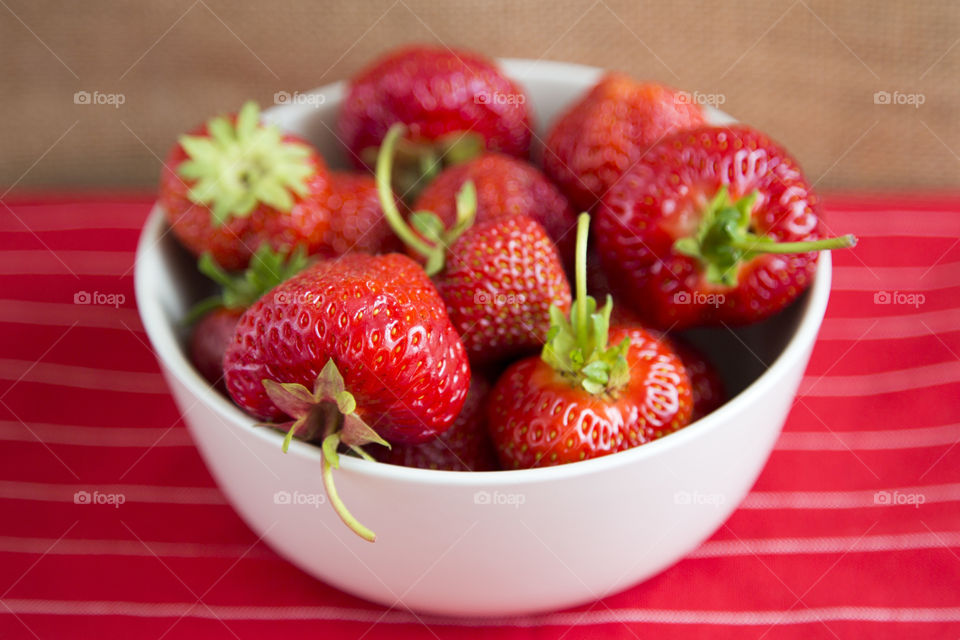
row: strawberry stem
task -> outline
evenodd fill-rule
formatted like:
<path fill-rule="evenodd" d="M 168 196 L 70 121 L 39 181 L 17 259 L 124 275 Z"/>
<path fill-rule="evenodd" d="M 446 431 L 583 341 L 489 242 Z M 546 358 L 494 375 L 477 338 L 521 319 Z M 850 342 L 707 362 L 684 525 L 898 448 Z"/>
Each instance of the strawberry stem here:
<path fill-rule="evenodd" d="M 397 123 L 390 128 L 380 147 L 376 165 L 376 182 L 378 194 L 385 217 L 392 230 L 404 243 L 423 257 L 426 261 L 425 270 L 431 276 L 443 271 L 446 249 L 471 226 L 475 218 L 477 203 L 475 185 L 469 180 L 465 182 L 458 193 L 456 205 L 457 217 L 453 228 L 445 229 L 443 223 L 435 213 L 427 211 L 419 211 L 412 213 L 409 219 L 416 231 L 404 219 L 397 206 L 391 184 L 395 149 L 406 129 L 403 124 Z"/>
<path fill-rule="evenodd" d="M 439 173 L 446 167 L 466 162 L 485 151 L 485 141 L 483 136 L 474 132 L 452 131 L 435 140 L 423 140 L 415 141 L 404 138 L 399 139 L 395 148 L 395 167 L 390 180 L 398 193 L 403 193 L 403 199 L 409 202 L 415 200 L 421 190 Z M 361 159 L 370 166 L 375 166 L 381 149 L 377 147 L 367 147 L 361 153 Z"/>
<path fill-rule="evenodd" d="M 286 427 L 287 431 L 281 449 L 285 454 L 294 437 L 300 432 L 310 440 L 322 428 L 322 481 L 332 506 L 342 521 L 353 531 L 366 540 L 374 542 L 375 534 L 360 523 L 349 511 L 337 493 L 332 472 L 339 467 L 338 446 L 342 444 L 361 457 L 369 460 L 373 459 L 361 447 L 366 444 L 375 443 L 390 447 L 388 443 L 384 440 L 355 413 L 357 406 L 355 397 L 345 388 L 345 383 L 333 359 L 329 359 L 315 381 L 312 390 L 298 383 L 281 383 L 268 379 L 262 381 L 265 391 L 276 407 L 293 419 L 291 423 L 284 425 L 273 425 L 279 428 Z"/>
<path fill-rule="evenodd" d="M 575 283 L 577 304 L 576 305 L 576 329 L 577 339 L 580 344 L 584 344 L 587 339 L 587 308 L 585 302 L 587 297 L 586 282 L 587 278 L 586 271 L 586 265 L 588 242 L 588 232 L 590 220 L 589 214 L 583 213 L 578 217 L 575 256 Z"/>
<path fill-rule="evenodd" d="M 322 479 L 325 491 L 332 507 L 344 524 L 360 537 L 370 542 L 375 542 L 376 534 L 357 520 L 352 514 L 341 499 L 335 486 L 333 470 L 339 467 L 339 456 L 337 449 L 340 443 L 340 437 L 338 432 L 339 414 L 335 411 L 329 411 L 322 446 Z"/>
<path fill-rule="evenodd" d="M 375 176 L 378 193 L 385 217 L 394 232 L 405 244 L 427 259 L 436 251 L 436 247 L 430 245 L 421 239 L 406 223 L 396 205 L 395 197 L 391 185 L 391 176 L 393 168 L 394 151 L 398 140 L 405 130 L 404 125 L 398 123 L 391 127 L 385 137 L 380 147 L 377 159 Z"/>
<path fill-rule="evenodd" d="M 598 309 L 595 300 L 586 293 L 586 263 L 590 216 L 584 213 L 579 216 L 577 229 L 575 274 L 576 282 L 576 297 L 567 316 L 554 304 L 549 309 L 551 325 L 541 356 L 542 360 L 570 382 L 571 386 L 584 389 L 592 395 L 612 396 L 629 381 L 629 369 L 625 355 L 629 345 L 629 337 L 614 346 L 608 346 L 610 314 L 614 305 L 609 295 L 603 308 Z"/>
<path fill-rule="evenodd" d="M 741 242 L 732 244 L 733 247 L 754 253 L 768 253 L 779 254 L 800 253 L 856 247 L 857 239 L 853 234 L 847 234 L 842 236 L 823 239 L 815 241 L 797 242 L 779 242 L 749 243 Z"/>
<path fill-rule="evenodd" d="M 717 192 L 704 211 L 697 231 L 693 235 L 677 239 L 673 246 L 675 251 L 696 259 L 705 271 L 706 280 L 711 283 L 733 287 L 737 285 L 739 266 L 762 254 L 786 254 L 846 248 L 856 245 L 856 237 L 849 235 L 813 241 L 789 242 L 778 242 L 770 236 L 754 234 L 751 229 L 754 218 L 754 209 L 759 193 L 755 191 L 735 201 L 731 200 L 727 186 L 723 185 Z"/>

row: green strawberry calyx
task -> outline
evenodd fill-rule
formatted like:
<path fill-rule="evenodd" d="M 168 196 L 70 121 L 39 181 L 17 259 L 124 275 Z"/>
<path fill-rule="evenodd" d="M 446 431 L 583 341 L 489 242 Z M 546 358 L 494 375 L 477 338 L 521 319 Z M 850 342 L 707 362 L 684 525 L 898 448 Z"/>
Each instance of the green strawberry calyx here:
<path fill-rule="evenodd" d="M 192 203 L 210 207 L 212 224 L 219 227 L 233 217 L 246 217 L 261 203 L 283 212 L 289 212 L 295 204 L 295 196 L 305 197 L 309 192 L 308 179 L 316 170 L 311 158 L 313 151 L 304 144 L 285 140 L 278 127 L 261 123 L 259 107 L 252 101 L 244 104 L 235 119 L 219 115 L 208 121 L 206 135 L 183 135 L 178 141 L 189 158 L 177 166 L 176 172 L 181 179 L 194 181 L 187 194 Z"/>
<path fill-rule="evenodd" d="M 271 426 L 287 430 L 281 449 L 286 453 L 293 438 L 297 436 L 307 441 L 320 437 L 322 444 L 322 477 L 325 490 L 332 506 L 343 522 L 360 537 L 371 542 L 375 541 L 376 535 L 352 515 L 339 496 L 334 483 L 333 470 L 339 468 L 339 448 L 341 443 L 360 457 L 373 460 L 362 448 L 365 444 L 376 443 L 390 448 L 389 444 L 356 413 L 357 404 L 355 398 L 345 387 L 344 381 L 334 361 L 330 358 L 317 377 L 312 390 L 298 383 L 280 383 L 267 379 L 262 381 L 266 393 L 275 406 L 293 419 L 286 423 Z"/>
<path fill-rule="evenodd" d="M 396 169 L 391 177 L 393 186 L 411 202 L 428 183 L 446 167 L 467 162 L 485 151 L 486 144 L 483 136 L 474 132 L 452 131 L 434 140 L 411 140 L 405 137 L 395 141 Z M 361 159 L 369 166 L 375 166 L 383 150 L 383 142 L 380 147 L 368 147 L 361 152 Z"/>
<path fill-rule="evenodd" d="M 716 285 L 737 286 L 739 266 L 762 254 L 773 253 L 800 253 L 854 247 L 857 241 L 852 234 L 814 241 L 792 242 L 779 242 L 769 236 L 752 233 L 753 210 L 759 195 L 757 190 L 735 201 L 731 200 L 727 186 L 723 185 L 716 193 L 703 212 L 701 220 L 695 234 L 676 240 L 673 246 L 676 251 L 698 260 L 704 270 L 707 281 Z"/>
<path fill-rule="evenodd" d="M 399 123 L 392 126 L 383 140 L 377 160 L 376 181 L 380 201 L 386 220 L 394 232 L 405 244 L 423 257 L 426 261 L 425 270 L 430 277 L 438 273 L 444 268 L 447 248 L 471 226 L 475 220 L 477 205 L 476 189 L 472 180 L 465 181 L 456 195 L 456 221 L 450 229 L 446 229 L 442 221 L 435 213 L 428 211 L 415 211 L 410 215 L 409 224 L 405 221 L 396 204 L 391 179 L 395 147 L 405 131 L 405 126 Z"/>
<path fill-rule="evenodd" d="M 198 261 L 198 270 L 222 287 L 220 293 L 203 300 L 193 307 L 187 317 L 188 323 L 192 323 L 213 309 L 222 308 L 244 310 L 252 305 L 270 290 L 303 270 L 309 263 L 305 248 L 301 245 L 292 251 L 284 250 L 275 251 L 268 244 L 262 244 L 254 254 L 247 269 L 238 273 L 228 273 L 219 265 L 210 253 L 203 253 Z"/>
<path fill-rule="evenodd" d="M 612 298 L 608 295 L 605 305 L 598 310 L 596 300 L 586 293 L 586 270 L 587 240 L 590 216 L 584 212 L 578 218 L 575 267 L 576 297 L 567 316 L 554 304 L 550 308 L 551 327 L 540 357 L 575 387 L 581 388 L 594 395 L 613 396 L 629 382 L 629 368 L 626 357 L 630 342 L 629 338 L 624 338 L 618 345 L 609 346 L 610 317 L 613 307 Z"/>

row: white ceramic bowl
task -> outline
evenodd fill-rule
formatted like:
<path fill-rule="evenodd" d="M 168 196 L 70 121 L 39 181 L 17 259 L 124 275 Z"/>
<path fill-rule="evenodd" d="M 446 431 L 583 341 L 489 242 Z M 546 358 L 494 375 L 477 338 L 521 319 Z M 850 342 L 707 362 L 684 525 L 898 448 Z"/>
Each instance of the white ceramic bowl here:
<path fill-rule="evenodd" d="M 695 332 L 692 339 L 712 355 L 735 397 L 720 409 L 683 430 L 646 445 L 602 458 L 552 468 L 486 473 L 460 473 L 403 468 L 343 456 L 335 481 L 351 512 L 379 535 L 374 544 L 361 540 L 342 525 L 322 494 L 320 449 L 297 441 L 283 455 L 280 434 L 262 428 L 204 382 L 184 356 L 181 318 L 205 287 L 191 260 L 168 233 L 160 211 L 154 210 L 144 228 L 137 254 L 135 291 L 143 323 L 197 447 L 226 497 L 248 525 L 282 556 L 312 575 L 350 593 L 387 605 L 438 614 L 496 616 L 556 609 L 591 601 L 646 579 L 681 559 L 719 527 L 753 485 L 780 431 L 805 368 L 826 307 L 830 286 L 830 256 L 823 253 L 812 289 L 787 310 L 768 322 L 735 332 L 723 329 Z M 505 61 L 506 72 L 526 87 L 541 128 L 596 80 L 599 70 L 550 62 Z M 333 126 L 344 87 L 338 83 L 316 90 L 314 102 L 283 105 L 267 112 L 272 121 L 313 141 L 334 166 L 344 164 Z"/>

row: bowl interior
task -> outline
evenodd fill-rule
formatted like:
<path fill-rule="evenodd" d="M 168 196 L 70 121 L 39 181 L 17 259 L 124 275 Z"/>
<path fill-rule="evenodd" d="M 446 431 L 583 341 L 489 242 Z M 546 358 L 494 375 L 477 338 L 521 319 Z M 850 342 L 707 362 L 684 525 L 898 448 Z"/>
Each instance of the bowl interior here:
<path fill-rule="evenodd" d="M 159 211 L 154 211 L 138 252 L 137 294 L 148 330 L 160 356 L 169 365 L 177 359 L 175 368 L 202 397 L 214 394 L 187 362 L 185 347 L 188 331 L 182 320 L 193 304 L 210 294 L 214 284 L 196 272 L 196 261 L 164 227 Z M 822 315 L 829 286 L 829 257 L 823 255 L 816 282 L 823 281 L 827 290 L 817 293 L 818 301 L 814 306 L 809 289 L 784 311 L 767 321 L 743 328 L 715 328 L 684 332 L 684 337 L 705 351 L 719 370 L 731 399 L 744 391 L 781 357 L 789 344 L 795 340 L 802 321 L 810 315 Z M 547 62 L 504 61 L 508 73 L 525 87 L 532 100 L 537 127 L 535 141 L 542 139 L 543 131 L 553 118 L 597 79 L 601 72 L 593 68 Z M 285 104 L 266 110 L 263 117 L 284 129 L 305 138 L 316 146 L 333 169 L 350 169 L 345 147 L 336 136 L 336 113 L 344 92 L 342 82 L 311 91 L 315 99 L 293 104 Z M 232 413 L 236 420 L 254 424 L 226 401 L 216 401 L 225 415 Z M 709 117 L 717 124 L 731 122 L 729 115 L 713 110 Z M 815 332 L 820 321 L 818 316 L 811 330 Z"/>

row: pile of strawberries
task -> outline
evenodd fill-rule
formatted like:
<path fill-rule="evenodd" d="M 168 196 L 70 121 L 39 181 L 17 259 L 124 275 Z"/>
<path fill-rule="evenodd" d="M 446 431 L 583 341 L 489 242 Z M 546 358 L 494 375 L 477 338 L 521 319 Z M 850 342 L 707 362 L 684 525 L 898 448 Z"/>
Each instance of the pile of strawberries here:
<path fill-rule="evenodd" d="M 708 361 L 671 331 L 703 326 L 747 324 L 765 319 L 794 301 L 811 282 L 819 250 L 852 246 L 853 237 L 824 238 L 820 203 L 795 161 L 769 137 L 747 126 L 710 126 L 703 111 L 682 91 L 608 74 L 551 125 L 537 166 L 530 162 L 532 116 L 524 90 L 479 54 L 415 46 L 391 53 L 352 79 L 339 113 L 338 132 L 356 170 L 333 173 L 311 144 L 263 122 L 256 104 L 248 103 L 235 115 L 216 117 L 178 141 L 164 166 L 158 197 L 176 237 L 199 258 L 199 270 L 220 285 L 220 293 L 195 308 L 190 354 L 199 371 L 247 413 L 285 432 L 284 451 L 294 437 L 323 448 L 322 477 L 331 502 L 345 523 L 369 540 L 374 534 L 354 519 L 336 494 L 332 473 L 342 453 L 405 466 L 462 471 L 517 469 L 576 462 L 638 446 L 682 428 L 724 402 L 722 383 Z"/>

